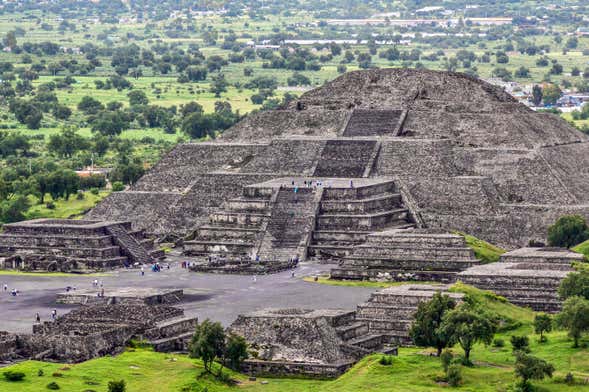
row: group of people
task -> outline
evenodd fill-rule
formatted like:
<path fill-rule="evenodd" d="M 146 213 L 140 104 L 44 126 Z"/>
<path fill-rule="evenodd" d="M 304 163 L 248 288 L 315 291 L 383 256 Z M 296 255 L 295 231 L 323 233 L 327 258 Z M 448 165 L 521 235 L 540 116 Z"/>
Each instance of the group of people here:
<path fill-rule="evenodd" d="M 57 319 L 57 309 L 54 308 L 51 312 L 51 316 L 50 314 L 51 320 L 55 322 Z M 41 322 L 41 318 L 39 313 L 37 312 L 35 316 L 35 322 L 38 324 L 42 323 Z"/>

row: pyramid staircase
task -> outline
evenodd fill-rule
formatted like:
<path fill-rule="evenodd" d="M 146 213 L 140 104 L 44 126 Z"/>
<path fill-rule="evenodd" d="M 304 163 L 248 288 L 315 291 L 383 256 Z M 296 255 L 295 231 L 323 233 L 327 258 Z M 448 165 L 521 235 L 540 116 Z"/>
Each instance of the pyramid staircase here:
<path fill-rule="evenodd" d="M 389 179 L 366 186 L 346 188 L 325 189 L 321 203 L 316 225 L 309 248 L 309 257 L 322 262 L 340 261 L 346 256 L 350 255 L 355 247 L 365 242 L 371 233 L 385 229 L 397 228 L 401 229 L 415 227 L 409 218 L 408 210 L 404 207 L 401 196 L 396 190 L 394 182 Z"/>

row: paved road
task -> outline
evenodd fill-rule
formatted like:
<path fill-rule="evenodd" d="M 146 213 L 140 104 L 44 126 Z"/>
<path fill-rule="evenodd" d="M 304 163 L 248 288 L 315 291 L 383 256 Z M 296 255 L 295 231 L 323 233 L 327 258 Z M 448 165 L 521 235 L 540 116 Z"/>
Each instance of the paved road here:
<path fill-rule="evenodd" d="M 340 308 L 353 310 L 357 304 L 366 300 L 374 289 L 359 287 L 338 287 L 302 281 L 302 277 L 328 271 L 333 266 L 302 263 L 295 271 L 296 275 L 293 279 L 290 271 L 264 276 L 257 276 L 255 281 L 249 276 L 205 274 L 189 272 L 174 265 L 168 270 L 164 269 L 161 273 L 147 272 L 143 277 L 138 270 L 112 272 L 102 277 L 74 276 L 68 277 L 0 275 L 0 290 L 5 282 L 9 288 L 8 292 L 0 292 L 0 330 L 15 332 L 30 332 L 36 311 L 45 320 L 49 319 L 51 310 L 56 307 L 59 313 L 63 313 L 74 306 L 54 304 L 55 295 L 69 285 L 81 288 L 91 288 L 93 279 L 103 280 L 105 287 L 134 287 L 179 288 L 184 289 L 185 301 L 179 305 L 184 308 L 187 315 L 195 315 L 201 320 L 208 318 L 228 325 L 240 314 L 269 307 L 278 308 L 290 307 L 319 308 Z M 10 290 L 14 287 L 22 293 L 16 297 L 10 296 Z"/>

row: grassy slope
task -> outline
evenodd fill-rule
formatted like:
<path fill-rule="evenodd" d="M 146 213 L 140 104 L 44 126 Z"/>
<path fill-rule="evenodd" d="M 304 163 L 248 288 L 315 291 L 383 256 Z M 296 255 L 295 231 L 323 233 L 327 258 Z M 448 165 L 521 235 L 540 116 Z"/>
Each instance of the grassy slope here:
<path fill-rule="evenodd" d="M 584 242 L 575 246 L 576 247 L 574 247 L 570 249 L 576 252 L 581 253 L 582 253 L 589 262 L 589 240 L 588 240 Z"/>
<path fill-rule="evenodd" d="M 65 365 L 30 361 L 13 366 L 12 370 L 21 370 L 27 374 L 26 380 L 19 383 L 9 383 L 0 378 L 0 390 L 16 390 L 24 392 L 44 390 L 48 383 L 55 380 L 63 391 L 80 391 L 85 390 L 106 391 L 106 384 L 112 379 L 125 379 L 128 384 L 128 391 L 154 391 L 157 384 L 157 391 L 203 391 L 205 386 L 209 392 L 221 392 L 234 390 L 280 392 L 303 391 L 335 391 L 339 392 L 366 391 L 428 391 L 447 390 L 448 388 L 435 382 L 435 378 L 442 375 L 439 360 L 428 355 L 431 351 L 418 348 L 403 348 L 391 367 L 378 364 L 379 355 L 372 355 L 362 360 L 351 370 L 336 380 L 326 381 L 291 379 L 264 379 L 268 384 L 261 384 L 262 379 L 252 382 L 242 375 L 231 374 L 240 384 L 235 387 L 230 387 L 206 378 L 194 378 L 203 369 L 200 361 L 192 360 L 185 356 L 157 353 L 142 349 L 128 351 L 116 357 L 106 357 L 71 366 L 69 370 L 59 370 Z M 513 359 L 508 341 L 511 335 L 530 334 L 532 353 L 545 359 L 554 364 L 556 371 L 554 379 L 534 383 L 542 386 L 544 391 L 589 391 L 589 385 L 567 386 L 559 382 L 567 372 L 572 372 L 577 379 L 589 379 L 589 349 L 571 349 L 571 342 L 564 332 L 559 331 L 548 334 L 549 342 L 544 344 L 538 343 L 531 324 L 534 314 L 531 310 L 517 307 L 506 302 L 494 295 L 459 283 L 454 290 L 468 293 L 490 310 L 503 318 L 520 321 L 521 325 L 515 330 L 501 333 L 496 336 L 506 341 L 506 347 L 501 348 L 476 346 L 472 354 L 476 367 L 463 369 L 464 384 L 459 390 L 468 391 L 506 391 L 514 383 L 513 368 Z M 54 371 L 63 372 L 63 377 L 51 377 Z M 45 376 L 37 376 L 38 369 L 43 369 Z M 460 348 L 454 348 L 454 352 L 461 353 Z"/>
<path fill-rule="evenodd" d="M 487 242 L 479 239 L 473 236 L 460 232 L 454 233 L 460 235 L 464 237 L 468 246 L 473 249 L 477 258 L 485 263 L 495 262 L 498 261 L 501 255 L 506 252 L 505 250 Z"/>
<path fill-rule="evenodd" d="M 74 218 L 81 215 L 90 209 L 107 196 L 110 192 L 103 191 L 96 195 L 95 195 L 90 192 L 84 192 L 84 199 L 78 200 L 75 195 L 71 196 L 69 200 L 60 199 L 54 202 L 55 206 L 55 209 L 48 209 L 45 204 L 36 204 L 37 200 L 33 198 L 32 205 L 25 214 L 27 219 L 46 218 Z M 46 203 L 52 200 L 48 195 L 45 199 Z"/>

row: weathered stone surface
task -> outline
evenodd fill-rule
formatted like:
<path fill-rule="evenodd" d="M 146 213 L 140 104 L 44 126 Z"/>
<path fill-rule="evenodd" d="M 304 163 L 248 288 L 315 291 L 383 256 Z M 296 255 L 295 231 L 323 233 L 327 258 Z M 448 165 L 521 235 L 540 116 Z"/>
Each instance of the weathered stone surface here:
<path fill-rule="evenodd" d="M 173 304 L 182 301 L 183 297 L 183 289 L 158 289 L 130 287 L 128 288 L 106 288 L 103 293 L 100 288 L 90 289 L 79 289 L 63 292 L 57 294 L 56 302 L 64 304 L 79 304 L 83 305 L 90 304 L 144 304 L 148 305 L 167 304 Z"/>

